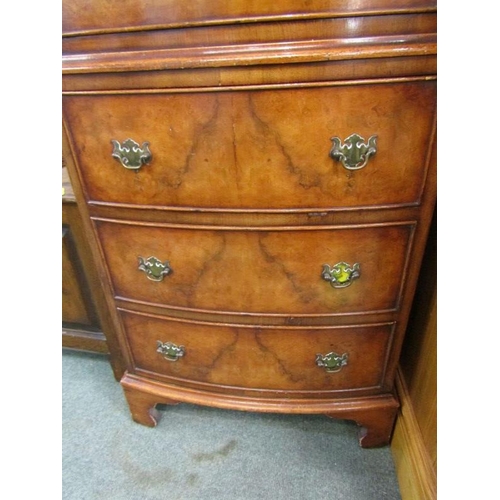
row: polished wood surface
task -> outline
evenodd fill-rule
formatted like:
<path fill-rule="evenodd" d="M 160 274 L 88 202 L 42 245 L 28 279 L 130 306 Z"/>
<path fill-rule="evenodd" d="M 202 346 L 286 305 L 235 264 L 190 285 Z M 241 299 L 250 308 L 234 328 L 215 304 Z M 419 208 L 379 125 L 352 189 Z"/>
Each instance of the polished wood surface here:
<path fill-rule="evenodd" d="M 67 172 L 67 168 L 62 168 L 62 187 L 63 191 L 62 202 L 62 309 L 62 323 L 77 325 L 82 329 L 93 330 L 100 334 L 100 324 L 94 304 L 80 253 L 85 252 L 85 242 L 80 249 L 79 231 L 80 227 L 79 216 L 72 187 Z"/>
<path fill-rule="evenodd" d="M 414 412 L 420 428 L 425 445 L 435 471 L 437 472 L 437 212 L 432 223 L 412 312 L 409 320 L 406 339 L 401 358 L 401 370 L 408 388 L 408 395 L 411 400 Z"/>
<path fill-rule="evenodd" d="M 139 225 L 125 221 L 111 221 L 95 220 L 100 240 L 111 275 L 116 297 L 153 303 L 162 306 L 196 310 L 289 315 L 335 315 L 361 313 L 397 309 L 400 297 L 406 264 L 414 228 L 412 223 L 353 227 L 348 226 L 284 228 L 277 230 L 208 227 L 200 230 L 199 226 L 187 227 Z M 340 262 L 359 263 L 361 276 L 346 288 L 336 289 L 321 277 L 323 264 L 332 266 Z M 160 282 L 152 281 L 138 269 L 138 256 L 146 259 L 151 256 L 168 262 L 173 271 Z"/>
<path fill-rule="evenodd" d="M 437 284 L 436 275 L 437 265 L 436 250 L 437 244 L 436 225 L 438 221 L 434 218 L 429 237 L 411 316 L 408 327 L 408 332 L 402 352 L 400 373 L 396 382 L 402 403 L 401 412 L 397 422 L 391 447 L 393 453 L 403 500 L 434 500 L 437 496 Z"/>
<path fill-rule="evenodd" d="M 390 57 L 393 50 L 390 45 L 401 40 L 396 37 L 385 37 L 380 45 L 366 45 L 366 41 L 351 44 L 321 41 L 305 42 L 290 42 L 285 46 L 277 43 L 270 46 L 237 48 L 227 47 L 216 49 L 209 47 L 185 49 L 161 49 L 139 53 L 139 59 L 134 59 L 130 53 L 124 52 L 119 54 L 99 53 L 93 54 L 91 60 L 78 54 L 65 56 L 66 73 L 70 74 L 79 73 L 91 73 L 96 69 L 100 71 L 113 73 L 130 70 L 131 65 L 135 62 L 138 71 L 152 71 L 181 69 L 185 67 L 194 68 L 224 67 L 232 66 L 231 61 L 239 57 L 241 66 L 271 65 L 280 63 L 281 59 L 286 58 L 288 63 L 296 63 L 330 61 L 340 61 L 348 59 L 358 60 L 376 57 Z M 430 50 L 429 45 L 433 36 L 418 35 L 409 37 L 410 44 L 405 51 L 405 55 L 412 56 L 426 55 Z"/>
<path fill-rule="evenodd" d="M 437 480 L 436 469 L 428 450 L 417 418 L 415 414 L 413 402 L 410 396 L 409 391 L 401 371 L 399 371 L 396 380 L 396 388 L 401 405 L 391 441 L 391 448 L 401 493 L 402 500 L 435 500 L 437 496 Z M 434 410 L 431 406 L 429 413 L 432 417 Z"/>
<path fill-rule="evenodd" d="M 97 353 L 109 356 L 109 348 L 105 337 L 101 330 L 97 330 L 85 327 L 80 324 L 68 326 L 68 322 L 62 326 L 62 348 L 67 349 L 90 353 Z M 116 380 L 120 380 L 123 372 L 119 371 L 114 373 Z"/>
<path fill-rule="evenodd" d="M 325 396 L 335 394 L 344 395 L 349 392 L 374 392 L 384 385 L 384 369 L 392 338 L 393 324 L 367 325 L 356 327 L 264 327 L 246 325 L 216 324 L 179 320 L 122 310 L 122 318 L 127 330 L 127 336 L 134 355 L 135 371 L 163 375 L 168 378 L 199 382 L 215 386 L 229 386 L 234 388 L 285 391 L 289 393 L 319 391 Z M 329 373 L 323 368 L 317 366 L 315 360 L 317 354 L 325 355 L 333 351 L 340 355 L 348 353 L 348 364 L 337 373 Z M 166 360 L 157 350 L 157 341 L 168 342 L 185 347 L 186 354 L 176 361 Z M 217 387 L 211 389 L 217 391 Z"/>
<path fill-rule="evenodd" d="M 64 149 L 101 279 L 109 316 L 117 334 L 127 368 L 121 382 L 134 420 L 153 427 L 159 415 L 155 405 L 187 402 L 248 411 L 315 413 L 355 420 L 361 427 L 360 445 L 368 447 L 388 444 L 399 404 L 393 392 L 394 379 L 435 200 L 436 24 L 435 3 L 422 0 L 396 2 L 391 0 L 296 2 L 214 2 L 129 1 L 124 15 L 116 17 L 116 2 L 93 0 L 83 10 L 78 2 L 63 2 L 63 73 Z M 378 137 L 377 152 L 362 170 L 350 172 L 329 157 L 332 136 L 344 140 L 353 133 Z M 149 142 L 153 160 L 136 172 L 127 171 L 112 156 L 111 140 L 125 141 Z M 362 276 L 345 289 L 334 289 L 320 277 L 322 266 L 343 261 L 360 264 Z M 138 256 L 168 260 L 174 272 L 159 283 L 150 282 L 138 268 Z M 348 364 L 337 373 L 325 373 L 313 362 L 319 351 L 335 352 L 335 348 L 351 352 Z M 173 363 L 156 352 L 157 340 L 185 345 L 186 355 Z"/>
<path fill-rule="evenodd" d="M 362 0 L 355 2 L 347 2 L 343 0 L 316 0 L 312 6 L 310 1 L 304 0 L 294 1 L 292 9 L 288 0 L 276 0 L 272 2 L 265 0 L 257 0 L 250 3 L 243 0 L 239 0 L 228 3 L 209 2 L 200 0 L 187 4 L 173 0 L 87 0 L 63 1 L 63 35 L 92 32 L 135 31 L 139 29 L 167 27 L 173 28 L 191 26 L 264 21 L 274 21 L 296 19 L 332 18 L 339 17 L 397 13 L 434 12 L 436 7 L 435 1 L 429 0 Z"/>
<path fill-rule="evenodd" d="M 66 168 L 62 168 L 62 177 L 63 194 L 62 201 L 62 340 L 62 347 L 108 354 L 109 350 L 103 333 L 92 290 L 92 270 L 89 275 L 87 271 L 92 264 L 88 257 L 88 248 L 86 239 L 82 237 L 81 220 L 71 184 L 68 177 Z"/>
<path fill-rule="evenodd" d="M 399 403 L 391 394 L 386 394 L 361 398 L 339 398 L 333 399 L 323 398 L 307 399 L 303 398 L 297 399 L 290 397 L 274 399 L 270 398 L 254 398 L 242 395 L 230 395 L 184 388 L 134 375 L 127 372 L 121 382 L 134 421 L 150 427 L 155 427 L 162 414 L 157 408 L 158 404 L 169 405 L 185 402 L 227 409 L 237 409 L 243 411 L 304 414 L 324 414 L 328 417 L 353 420 L 359 424 L 359 442 L 362 447 L 377 447 L 386 445 L 390 438 Z"/>
<path fill-rule="evenodd" d="M 118 37 L 115 33 L 88 34 L 84 37 L 65 36 L 62 41 L 65 56 L 82 53 L 97 55 L 103 52 L 109 53 L 121 51 L 134 50 L 139 44 L 142 50 L 161 50 L 170 49 L 172 54 L 176 50 L 188 48 L 193 55 L 193 49 L 205 47 L 217 47 L 220 53 L 220 47 L 231 47 L 252 46 L 254 54 L 259 46 L 261 50 L 273 43 L 279 51 L 279 44 L 284 39 L 311 43 L 311 40 L 333 40 L 329 44 L 349 44 L 366 45 L 368 40 L 373 37 L 390 39 L 396 37 L 408 40 L 411 36 L 416 37 L 433 33 L 436 29 L 436 18 L 433 12 L 419 12 L 406 15 L 359 16 L 354 23 L 345 23 L 345 19 L 340 17 L 322 18 L 309 18 L 307 23 L 302 22 L 305 16 L 298 16 L 295 20 L 287 19 L 281 21 L 277 27 L 275 23 L 251 23 L 225 24 L 206 26 L 201 25 L 194 30 L 178 29 L 156 29 L 153 36 L 144 36 L 144 31 L 139 30 L 121 31 Z"/>
<path fill-rule="evenodd" d="M 130 72 L 126 70 L 127 65 L 122 72 L 104 71 L 96 74 L 71 72 L 65 75 L 63 82 L 63 91 L 65 96 L 99 95 L 104 94 L 134 95 L 138 93 L 150 94 L 165 93 L 165 91 L 182 93 L 197 90 L 202 87 L 205 92 L 213 92 L 241 90 L 244 85 L 247 90 L 267 90 L 298 87 L 315 88 L 327 86 L 343 86 L 348 82 L 353 85 L 423 81 L 435 81 L 437 64 L 436 49 L 434 45 L 418 56 L 371 58 L 371 53 L 366 55 L 366 59 L 353 60 L 319 61 L 315 63 L 298 63 L 288 66 L 281 66 L 277 64 L 242 67 L 207 68 L 199 69 L 183 68 L 163 70 Z M 195 81 L 200 87 L 193 87 Z"/>
<path fill-rule="evenodd" d="M 261 91 L 119 96 L 75 96 L 64 98 L 65 117 L 72 125 L 75 152 L 81 159 L 80 168 L 89 200 L 95 202 L 184 207 L 211 207 L 235 209 L 345 208 L 411 205 L 419 203 L 425 179 L 430 135 L 433 127 L 435 102 L 435 82 L 420 82 L 366 86 L 352 85 L 331 88 Z M 349 171 L 328 155 L 335 135 L 343 141 L 354 132 L 367 140 L 373 135 L 377 135 L 377 152 L 361 171 Z M 111 139 L 121 142 L 130 137 L 140 144 L 147 141 L 153 156 L 151 163 L 136 171 L 126 170 L 112 155 Z"/>
<path fill-rule="evenodd" d="M 98 320 L 95 313 L 94 307 L 90 299 L 87 283 L 81 278 L 82 274 L 82 269 L 79 261 L 74 242 L 72 240 L 69 226 L 63 226 L 62 233 L 63 240 L 62 251 L 62 272 L 63 276 L 62 287 L 62 316 L 64 322 L 90 326 L 98 326 Z"/>
<path fill-rule="evenodd" d="M 62 231 L 63 237 L 62 260 L 62 344 L 63 348 L 105 354 L 109 357 L 115 378 L 119 380 L 123 376 L 125 365 L 118 343 L 114 329 L 110 327 L 107 309 L 102 306 L 103 297 L 94 259 L 92 257 L 82 218 L 66 168 L 62 168 L 62 185 L 63 189 L 62 204 Z"/>

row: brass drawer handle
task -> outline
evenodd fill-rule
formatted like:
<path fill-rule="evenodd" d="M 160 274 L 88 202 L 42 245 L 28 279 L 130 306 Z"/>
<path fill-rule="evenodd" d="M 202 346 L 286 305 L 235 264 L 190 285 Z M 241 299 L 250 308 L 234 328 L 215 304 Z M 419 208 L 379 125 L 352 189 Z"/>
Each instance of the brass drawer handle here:
<path fill-rule="evenodd" d="M 350 286 L 354 280 L 360 277 L 360 267 L 359 263 L 355 263 L 352 267 L 345 262 L 340 262 L 331 267 L 327 264 L 323 264 L 322 277 L 325 281 L 329 281 L 333 288 L 344 288 Z"/>
<path fill-rule="evenodd" d="M 185 346 L 177 346 L 176 344 L 169 342 L 164 343 L 158 340 L 157 343 L 157 347 L 156 352 L 162 354 L 165 359 L 169 361 L 173 361 L 174 362 L 185 355 Z"/>
<path fill-rule="evenodd" d="M 138 269 L 142 271 L 146 274 L 147 278 L 153 281 L 159 282 L 163 280 L 164 276 L 170 275 L 173 271 L 168 261 L 162 262 L 154 256 L 145 259 L 139 256 L 138 258 L 139 264 Z"/>
<path fill-rule="evenodd" d="M 141 168 L 143 164 L 149 164 L 152 159 L 152 155 L 149 149 L 149 142 L 143 142 L 142 147 L 136 142 L 129 138 L 121 144 L 116 140 L 111 140 L 113 147 L 112 157 L 120 161 L 121 165 L 127 169 L 133 170 L 137 170 Z"/>
<path fill-rule="evenodd" d="M 340 355 L 334 352 L 331 352 L 325 355 L 319 354 L 316 355 L 316 365 L 325 368 L 325 372 L 332 373 L 339 372 L 343 367 L 347 365 L 348 357 L 347 353 Z"/>
<path fill-rule="evenodd" d="M 368 143 L 366 145 L 364 138 L 357 134 L 353 134 L 345 139 L 345 144 L 342 146 L 340 137 L 332 137 L 333 145 L 329 155 L 335 160 L 340 161 L 345 168 L 349 170 L 358 170 L 365 167 L 370 157 L 377 153 L 376 144 L 377 136 L 373 135 L 368 139 Z"/>

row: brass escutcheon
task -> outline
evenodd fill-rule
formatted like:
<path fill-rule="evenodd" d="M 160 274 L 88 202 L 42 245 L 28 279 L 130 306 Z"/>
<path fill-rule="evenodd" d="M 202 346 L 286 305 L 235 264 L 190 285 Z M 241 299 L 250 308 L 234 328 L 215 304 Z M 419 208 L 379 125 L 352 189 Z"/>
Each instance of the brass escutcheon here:
<path fill-rule="evenodd" d="M 168 261 L 162 262 L 154 256 L 145 259 L 139 256 L 138 259 L 139 264 L 138 269 L 144 272 L 148 279 L 159 282 L 163 280 L 164 276 L 170 275 L 173 271 Z"/>
<path fill-rule="evenodd" d="M 149 142 L 144 142 L 141 148 L 137 142 L 129 138 L 127 139 L 121 144 L 116 140 L 111 140 L 113 147 L 112 157 L 120 161 L 121 165 L 127 169 L 133 170 L 137 170 L 141 168 L 143 164 L 149 164 L 152 159 L 152 155 L 149 149 Z"/>
<path fill-rule="evenodd" d="M 347 353 L 340 355 L 334 352 L 331 352 L 325 355 L 319 354 L 316 355 L 316 364 L 317 366 L 325 368 L 325 371 L 329 373 L 334 373 L 340 371 L 343 367 L 347 365 L 348 357 Z"/>
<path fill-rule="evenodd" d="M 162 354 L 165 359 L 169 361 L 176 361 L 185 355 L 185 346 L 178 346 L 172 342 L 168 342 L 164 343 L 158 340 L 157 343 L 157 347 L 156 352 Z"/>
<path fill-rule="evenodd" d="M 331 267 L 328 264 L 324 264 L 321 276 L 325 281 L 329 281 L 333 288 L 344 288 L 350 286 L 354 280 L 360 277 L 360 267 L 359 263 L 355 263 L 352 267 L 345 262 L 340 262 Z"/>
<path fill-rule="evenodd" d="M 376 147 L 377 135 L 372 135 L 366 144 L 363 137 L 357 134 L 353 134 L 344 140 L 345 144 L 343 146 L 340 137 L 332 137 L 331 140 L 333 145 L 329 155 L 335 160 L 340 161 L 347 170 L 358 170 L 365 167 L 370 157 L 374 155 L 377 151 Z"/>

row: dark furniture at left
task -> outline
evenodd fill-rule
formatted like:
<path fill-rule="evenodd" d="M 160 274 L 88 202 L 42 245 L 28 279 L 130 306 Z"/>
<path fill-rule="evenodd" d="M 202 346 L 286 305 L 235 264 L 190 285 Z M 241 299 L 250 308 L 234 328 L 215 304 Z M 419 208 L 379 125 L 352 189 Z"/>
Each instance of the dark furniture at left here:
<path fill-rule="evenodd" d="M 99 277 L 94 265 L 81 219 L 79 208 L 75 199 L 66 168 L 62 168 L 62 185 L 63 189 L 62 202 L 62 347 L 83 351 L 101 353 L 109 356 L 115 378 L 119 380 L 124 372 L 123 360 L 105 310 L 102 306 L 104 304 Z"/>

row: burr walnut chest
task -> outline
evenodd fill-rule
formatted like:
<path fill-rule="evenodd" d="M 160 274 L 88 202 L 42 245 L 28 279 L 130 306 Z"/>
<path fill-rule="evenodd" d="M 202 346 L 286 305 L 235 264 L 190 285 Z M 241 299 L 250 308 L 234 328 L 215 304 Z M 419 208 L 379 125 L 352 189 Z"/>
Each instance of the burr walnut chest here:
<path fill-rule="evenodd" d="M 250 411 L 322 414 L 355 421 L 361 426 L 360 443 L 366 447 L 388 444 L 398 407 L 393 381 L 435 201 L 436 3 L 427 0 L 295 1 L 216 2 L 63 0 L 63 148 L 74 189 L 79 200 L 110 315 L 127 368 L 121 382 L 133 419 L 147 426 L 157 425 L 157 404 L 190 403 Z"/>

